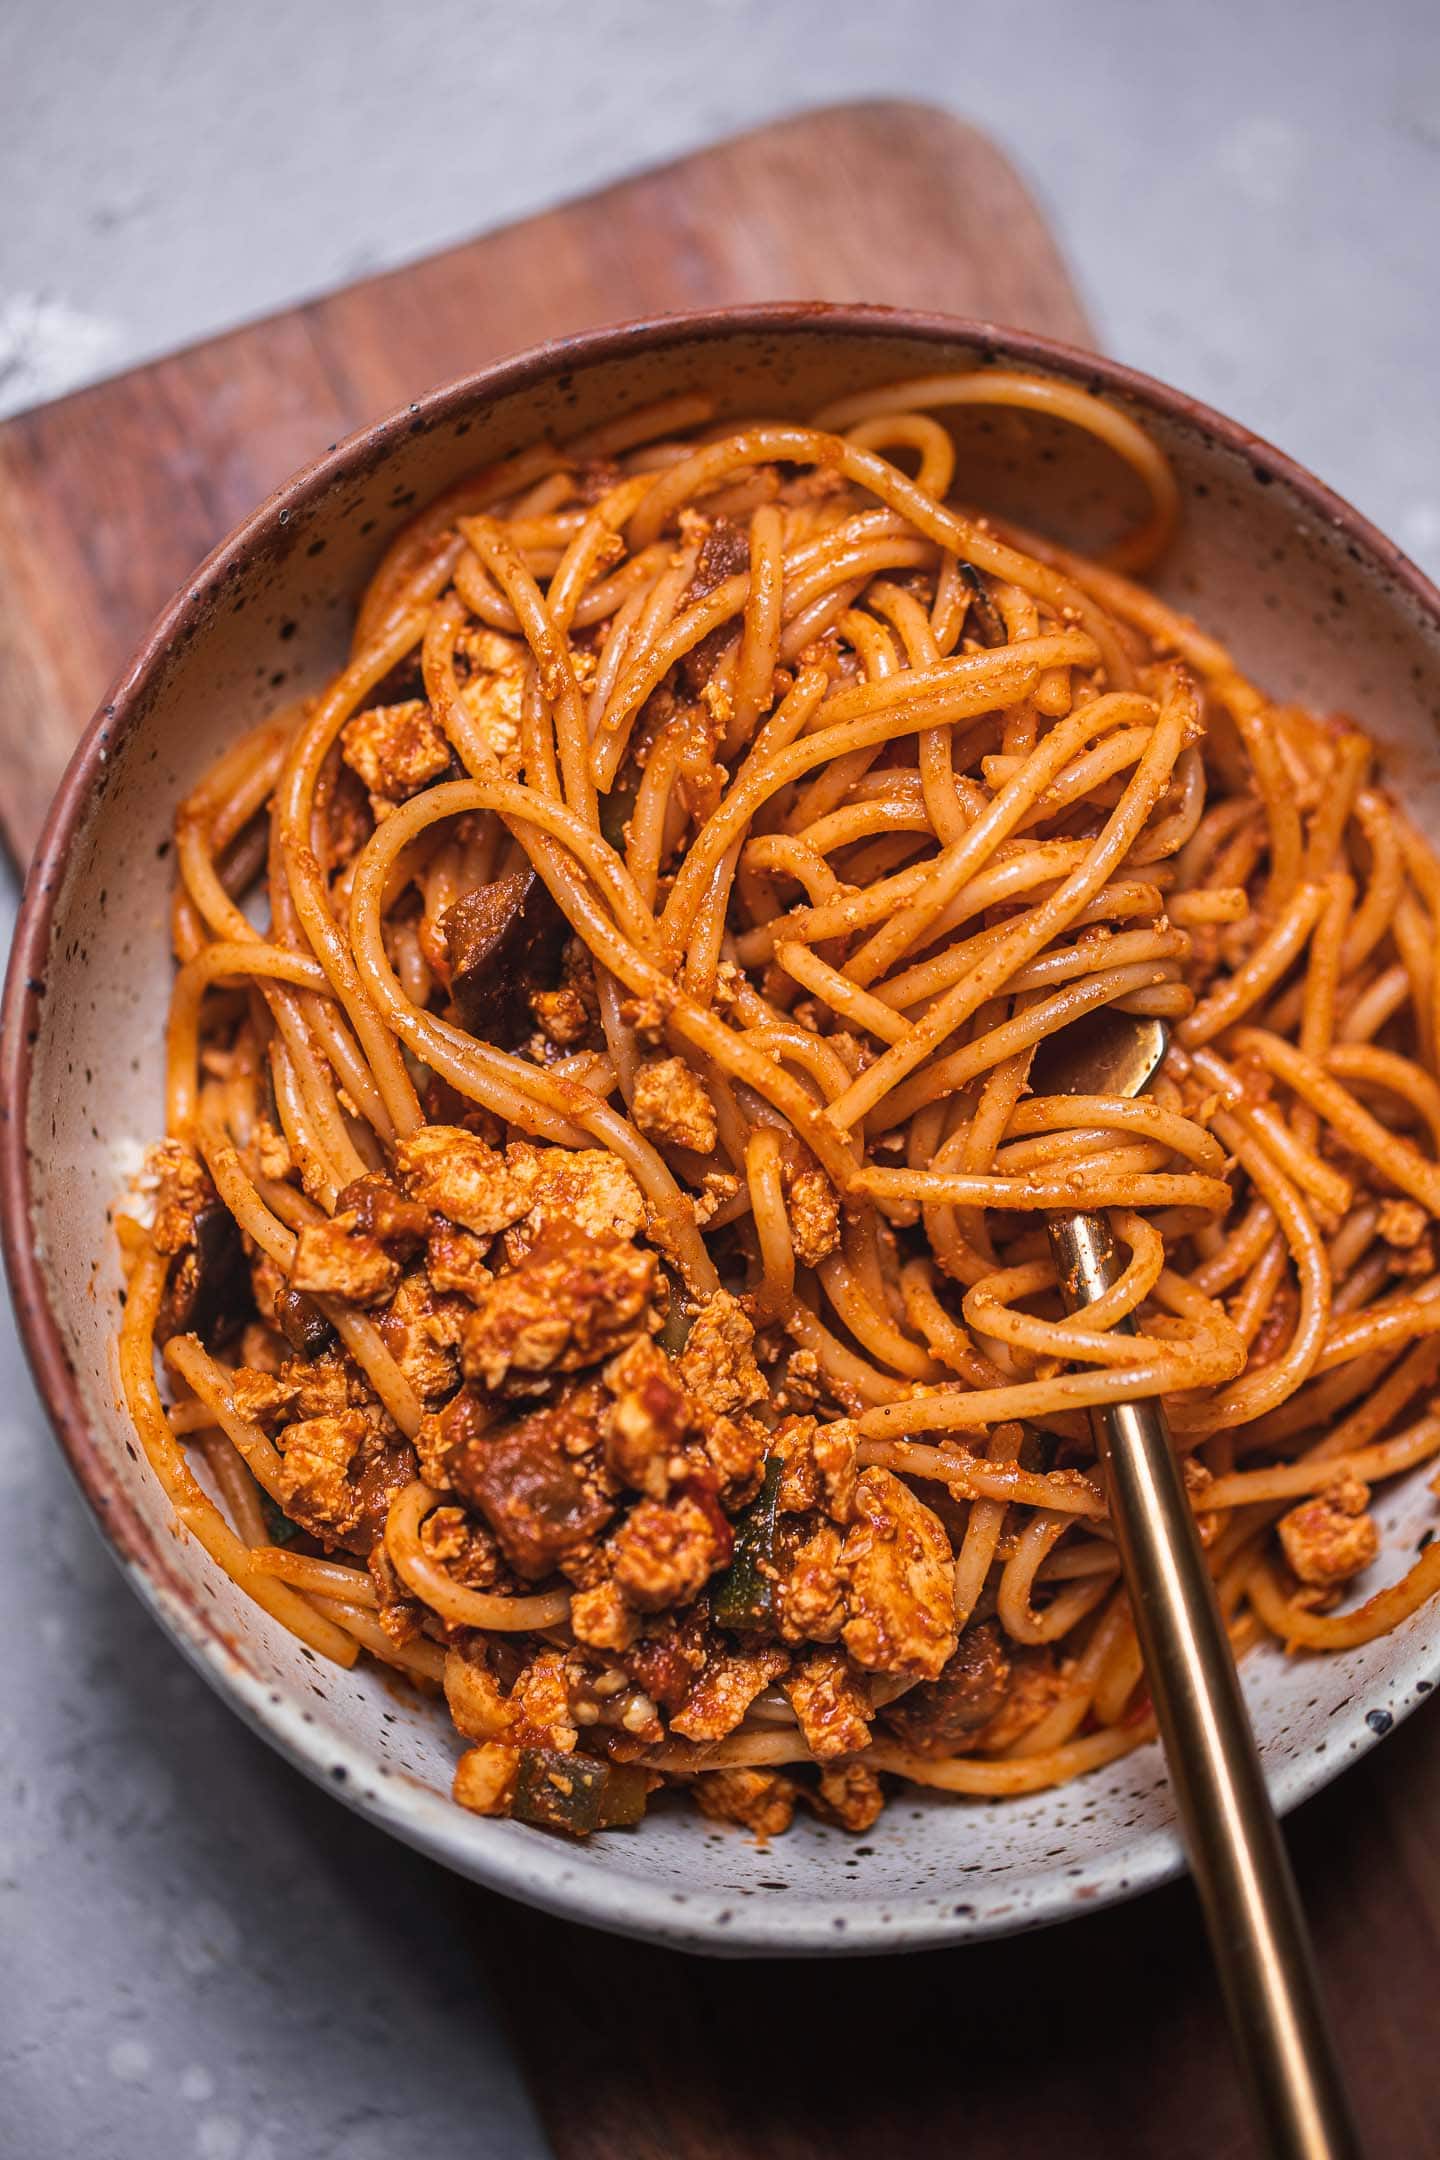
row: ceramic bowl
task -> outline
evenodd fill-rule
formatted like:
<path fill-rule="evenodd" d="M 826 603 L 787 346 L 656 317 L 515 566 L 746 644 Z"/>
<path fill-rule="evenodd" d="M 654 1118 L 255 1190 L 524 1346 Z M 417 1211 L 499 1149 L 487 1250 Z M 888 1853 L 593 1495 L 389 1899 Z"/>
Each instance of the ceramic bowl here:
<path fill-rule="evenodd" d="M 1440 835 L 1440 595 L 1361 517 L 1269 446 L 1181 394 L 1094 356 L 990 326 L 854 308 L 747 309 L 643 324 L 549 346 L 444 388 L 350 439 L 282 488 L 216 550 L 163 615 L 91 725 L 63 782 L 30 876 L 7 987 L 1 1144 L 7 1261 L 32 1362 L 65 1453 L 119 1561 L 164 1628 L 218 1691 L 293 1763 L 385 1829 L 474 1880 L 574 1919 L 698 1950 L 779 1955 L 911 1948 L 1037 1926 L 1143 1890 L 1180 1867 L 1161 1758 L 1154 1746 L 1052 1794 L 981 1805 L 903 1793 L 860 1841 L 803 1821 L 768 1850 L 677 1805 L 636 1829 L 575 1846 L 521 1825 L 467 1816 L 447 1798 L 457 1743 L 441 1710 L 402 1699 L 378 1673 L 326 1668 L 249 1602 L 174 1525 L 120 1407 L 114 1346 L 119 1269 L 107 1212 L 160 1122 L 173 807 L 222 747 L 277 700 L 318 684 L 342 657 L 355 597 L 397 525 L 466 468 L 685 388 L 712 391 L 723 413 L 807 413 L 843 392 L 933 370 L 1011 363 L 1084 383 L 1117 400 L 1152 430 L 1175 463 L 1185 503 L 1184 529 L 1160 580 L 1167 595 L 1219 633 L 1270 691 L 1355 715 L 1383 744 L 1389 781 Z M 1274 1795 L 1287 1808 L 1331 1778 L 1420 1700 L 1440 1672 L 1440 1607 L 1377 1642 L 1338 1658 L 1254 1654 L 1243 1672 Z M 1085 546 L 1099 545 L 1135 512 L 1127 478 L 1090 441 L 1033 416 L 973 411 L 956 417 L 965 495 Z M 1383 1501 L 1387 1570 L 1400 1572 L 1436 1512 L 1422 1473 Z"/>

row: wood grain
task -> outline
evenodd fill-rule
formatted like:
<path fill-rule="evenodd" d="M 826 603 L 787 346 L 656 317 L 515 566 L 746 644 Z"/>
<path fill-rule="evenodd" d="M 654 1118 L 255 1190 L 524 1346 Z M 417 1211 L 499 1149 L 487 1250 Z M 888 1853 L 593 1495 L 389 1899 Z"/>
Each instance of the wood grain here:
<path fill-rule="evenodd" d="M 973 1948 L 879 1961 L 721 1964 L 592 1937 L 531 1913 L 475 1914 L 484 1960 L 506 2005 L 557 2160 L 1158 2160 L 1268 2160 L 1251 2131 L 1234 2073 L 1193 1892 L 1186 1882 L 1083 1922 Z M 1440 1718 L 1422 1713 L 1289 1820 L 1288 1837 L 1369 2160 L 1417 2160 L 1440 2153 L 1440 2077 L 1436 2065 L 1435 1979 L 1440 1972 L 1440 1867 L 1431 1829 L 1440 1811 Z"/>
<path fill-rule="evenodd" d="M 984 137 L 951 116 L 917 104 L 884 102 L 828 109 L 778 123 L 506 229 L 207 342 L 0 425 L 0 825 L 18 861 L 29 855 L 60 772 L 95 704 L 155 613 L 220 537 L 294 469 L 358 426 L 440 382 L 552 336 L 652 313 L 765 299 L 861 300 L 976 315 L 1087 343 L 1090 327 L 1051 236 L 1014 170 Z"/>

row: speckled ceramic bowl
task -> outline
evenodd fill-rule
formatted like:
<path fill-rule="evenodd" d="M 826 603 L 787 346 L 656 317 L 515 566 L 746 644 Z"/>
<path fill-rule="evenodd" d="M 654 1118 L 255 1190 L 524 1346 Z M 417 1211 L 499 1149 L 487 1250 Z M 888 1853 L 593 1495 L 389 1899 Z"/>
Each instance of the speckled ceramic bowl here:
<path fill-rule="evenodd" d="M 1235 424 L 1154 382 L 1080 352 L 984 326 L 865 310 L 801 307 L 671 319 L 549 346 L 444 389 L 350 440 L 285 486 L 215 552 L 162 617 L 91 726 L 60 789 L 28 885 L 5 1000 L 2 1177 L 7 1263 L 31 1357 L 67 1457 L 119 1560 L 166 1630 L 218 1690 L 291 1761 L 385 1828 L 473 1879 L 573 1918 L 697 1950 L 789 1954 L 914 1948 L 1048 1923 L 1154 1885 L 1181 1866 L 1159 1753 L 1153 1747 L 1053 1794 L 986 1805 L 902 1795 L 861 1842 L 803 1821 L 768 1850 L 671 1806 L 637 1829 L 576 1847 L 521 1825 L 468 1817 L 446 1797 L 457 1744 L 442 1713 L 404 1700 L 379 1674 L 326 1668 L 235 1590 L 195 1544 L 178 1537 L 121 1409 L 113 1343 L 119 1273 L 105 1212 L 161 1121 L 161 1020 L 168 986 L 168 836 L 175 803 L 219 751 L 276 699 L 319 683 L 341 659 L 356 592 L 406 515 L 470 466 L 683 388 L 712 390 L 725 413 L 804 413 L 846 391 L 921 372 L 1002 361 L 1074 378 L 1117 399 L 1151 428 L 1175 462 L 1187 508 L 1182 538 L 1165 570 L 1166 593 L 1225 636 L 1270 690 L 1354 714 L 1386 747 L 1391 784 L 1440 833 L 1440 594 L 1356 513 Z M 1440 1675 L 1440 1611 L 1430 1610 L 1380 1642 L 1335 1659 L 1254 1655 L 1244 1677 L 1277 1803 L 1293 1806 L 1376 1741 Z M 1127 478 L 1089 442 L 1031 415 L 957 415 L 965 493 L 1085 545 L 1099 544 L 1134 512 Z M 1436 1513 L 1422 1475 L 1384 1501 L 1385 1567 L 1398 1574 Z"/>

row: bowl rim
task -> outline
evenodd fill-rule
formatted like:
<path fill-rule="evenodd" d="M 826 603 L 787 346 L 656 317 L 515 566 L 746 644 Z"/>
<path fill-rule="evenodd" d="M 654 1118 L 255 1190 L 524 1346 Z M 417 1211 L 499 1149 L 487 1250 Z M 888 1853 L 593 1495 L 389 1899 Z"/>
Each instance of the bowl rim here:
<path fill-rule="evenodd" d="M 1137 369 L 1061 341 L 971 318 L 866 305 L 780 302 L 655 315 L 546 342 L 442 384 L 354 432 L 294 473 L 222 539 L 158 615 L 104 697 L 69 760 L 27 874 L 0 1009 L 0 1239 L 20 1333 L 35 1382 L 63 1455 L 125 1577 L 188 1659 L 247 1722 L 297 1768 L 386 1831 L 480 1883 L 568 1918 L 679 1947 L 735 1955 L 850 1954 L 940 1946 L 1046 1925 L 1154 1887 L 1181 1871 L 1184 1859 L 1173 1826 L 1161 1825 L 1135 1840 L 1124 1876 L 1075 1877 L 1063 1864 L 1018 1878 L 965 1879 L 963 1905 L 946 1892 L 845 1903 L 803 1896 L 740 1902 L 733 1893 L 670 1893 L 627 1873 L 575 1865 L 559 1841 L 491 1834 L 513 1826 L 484 1825 L 405 1773 L 384 1773 L 360 1745 L 301 1722 L 297 1705 L 259 1679 L 175 1568 L 164 1535 L 150 1526 L 110 1472 L 86 1414 L 32 1228 L 29 1103 L 53 917 L 68 858 L 109 759 L 133 731 L 172 642 L 198 625 L 225 578 L 339 481 L 369 472 L 392 444 L 580 367 L 744 336 L 838 335 L 972 346 L 980 355 L 1056 373 L 1186 426 L 1247 462 L 1255 485 L 1279 481 L 1320 520 L 1336 527 L 1440 631 L 1440 590 L 1386 535 L 1289 455 L 1210 405 Z M 1293 1756 L 1269 1772 L 1270 1791 L 1282 1812 L 1309 1796 L 1382 1736 L 1364 1723 L 1347 1746 Z M 1387 1710 L 1392 1723 L 1407 1714 L 1440 1679 L 1440 1649 L 1414 1659 Z"/>

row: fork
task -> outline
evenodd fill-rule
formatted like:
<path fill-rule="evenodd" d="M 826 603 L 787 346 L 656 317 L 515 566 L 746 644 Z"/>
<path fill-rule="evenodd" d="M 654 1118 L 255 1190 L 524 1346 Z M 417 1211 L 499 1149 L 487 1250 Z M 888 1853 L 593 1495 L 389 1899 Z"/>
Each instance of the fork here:
<path fill-rule="evenodd" d="M 1093 1407 L 1089 1415 L 1106 1481 L 1110 1515 L 1185 1842 L 1240 2064 L 1274 2160 L 1346 2160 L 1360 2152 L 1322 2004 L 1304 1918 L 1162 1404 L 1158 1398 Z M 1035 1093 L 1139 1096 L 1159 1070 L 1169 1040 L 1164 1022 L 1106 1007 L 1048 1037 L 1030 1080 Z M 1079 1211 L 1050 1216 L 1047 1226 L 1062 1299 L 1070 1313 L 1095 1302 L 1123 1271 L 1107 1220 Z M 1129 1315 L 1116 1329 L 1136 1333 Z"/>

